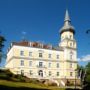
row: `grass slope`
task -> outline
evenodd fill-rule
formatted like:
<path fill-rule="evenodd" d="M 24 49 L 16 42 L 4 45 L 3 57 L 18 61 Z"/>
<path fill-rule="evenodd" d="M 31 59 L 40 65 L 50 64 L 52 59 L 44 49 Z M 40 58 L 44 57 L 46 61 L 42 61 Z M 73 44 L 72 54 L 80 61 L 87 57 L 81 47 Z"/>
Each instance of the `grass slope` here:
<path fill-rule="evenodd" d="M 61 88 L 54 86 L 47 86 L 40 84 L 42 85 L 38 84 L 28 83 L 20 82 L 16 82 L 4 80 L 0 80 L 0 89 L 3 90 L 1 89 L 14 90 L 23 90 L 21 89 L 28 90 L 66 90 Z"/>

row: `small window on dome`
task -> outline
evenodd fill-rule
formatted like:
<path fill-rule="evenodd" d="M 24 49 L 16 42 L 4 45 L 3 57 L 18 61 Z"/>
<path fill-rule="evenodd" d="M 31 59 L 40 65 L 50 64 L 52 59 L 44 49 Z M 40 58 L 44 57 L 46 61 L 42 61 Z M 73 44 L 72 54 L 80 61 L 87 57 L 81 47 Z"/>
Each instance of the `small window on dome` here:
<path fill-rule="evenodd" d="M 70 35 L 70 39 L 72 39 L 72 35 Z"/>

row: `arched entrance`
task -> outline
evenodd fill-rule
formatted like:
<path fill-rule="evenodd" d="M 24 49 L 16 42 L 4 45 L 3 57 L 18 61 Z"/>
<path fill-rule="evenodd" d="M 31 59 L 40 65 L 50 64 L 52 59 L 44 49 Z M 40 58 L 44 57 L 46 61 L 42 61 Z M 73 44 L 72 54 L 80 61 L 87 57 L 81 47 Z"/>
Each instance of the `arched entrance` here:
<path fill-rule="evenodd" d="M 39 69 L 38 74 L 40 77 L 43 77 L 43 72 L 44 71 L 40 70 Z"/>

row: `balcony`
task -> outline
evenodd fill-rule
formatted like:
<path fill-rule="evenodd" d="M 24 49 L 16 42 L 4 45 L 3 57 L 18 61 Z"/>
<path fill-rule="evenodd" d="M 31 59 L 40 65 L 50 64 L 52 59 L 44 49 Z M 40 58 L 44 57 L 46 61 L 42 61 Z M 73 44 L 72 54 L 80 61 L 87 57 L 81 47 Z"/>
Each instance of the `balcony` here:
<path fill-rule="evenodd" d="M 40 66 L 40 65 L 35 66 L 38 68 L 46 68 L 46 66 L 44 65 Z"/>

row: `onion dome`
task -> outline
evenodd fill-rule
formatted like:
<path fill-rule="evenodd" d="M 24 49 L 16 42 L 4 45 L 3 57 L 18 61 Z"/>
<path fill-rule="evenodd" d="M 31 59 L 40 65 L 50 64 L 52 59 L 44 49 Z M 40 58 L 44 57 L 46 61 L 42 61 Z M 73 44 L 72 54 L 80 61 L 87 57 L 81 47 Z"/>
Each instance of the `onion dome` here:
<path fill-rule="evenodd" d="M 73 32 L 74 35 L 75 33 L 74 28 L 71 24 L 71 22 L 68 11 L 67 9 L 66 12 L 64 21 L 64 25 L 60 30 L 60 34 L 62 34 L 64 32 L 68 31 Z"/>

